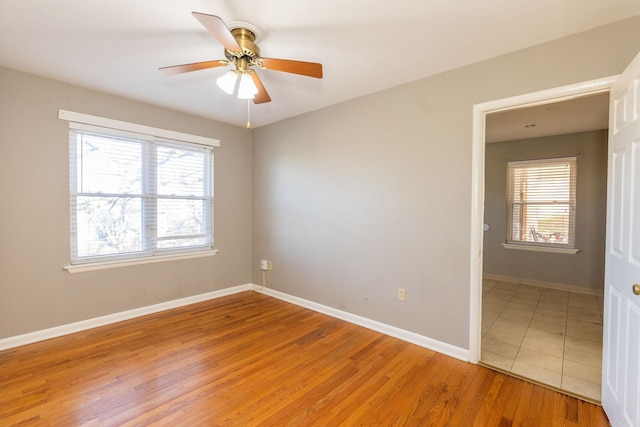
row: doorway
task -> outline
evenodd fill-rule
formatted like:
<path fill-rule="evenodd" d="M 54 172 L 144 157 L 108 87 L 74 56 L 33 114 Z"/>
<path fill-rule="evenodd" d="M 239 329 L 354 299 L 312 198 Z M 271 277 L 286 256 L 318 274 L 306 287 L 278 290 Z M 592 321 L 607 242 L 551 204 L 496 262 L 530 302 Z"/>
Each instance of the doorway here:
<path fill-rule="evenodd" d="M 571 382 L 572 376 L 562 374 L 563 364 L 569 372 L 583 366 L 574 363 L 580 349 L 564 346 L 565 334 L 578 325 L 587 325 L 592 338 L 598 339 L 602 326 L 602 298 L 595 295 L 600 292 L 571 287 L 553 286 L 554 282 L 567 283 L 567 280 L 526 280 L 527 273 L 520 274 L 514 273 L 489 276 L 483 287 L 484 230 L 484 213 L 487 202 L 485 191 L 486 156 L 485 137 L 488 133 L 487 118 L 491 114 L 520 111 L 534 107 L 552 108 L 552 104 L 603 94 L 607 97 L 613 78 L 594 81 L 477 105 L 474 108 L 474 202 L 472 244 L 473 253 L 479 255 L 472 257 L 472 284 L 470 356 L 472 361 L 478 361 L 497 368 L 595 401 L 599 401 L 599 394 Z M 535 345 L 541 345 L 533 336 L 538 328 L 528 329 L 537 312 L 537 326 L 544 325 L 543 313 L 556 321 L 545 324 L 550 334 L 563 341 L 549 344 L 543 352 L 536 352 Z M 513 327 L 512 334 L 506 336 L 515 340 L 497 349 L 502 343 L 485 335 L 501 313 L 506 317 L 511 316 L 512 324 L 503 322 L 495 325 L 503 330 Z M 601 371 L 601 350 L 599 355 L 591 355 L 589 359 L 591 380 L 599 380 Z M 499 358 L 482 356 L 481 348 L 490 347 L 493 351 L 511 356 L 511 361 L 506 355 L 501 364 Z M 548 377 L 527 369 L 537 364 L 553 368 L 543 372 L 552 376 Z M 483 292 L 497 298 L 490 298 L 492 303 L 482 308 Z M 581 313 L 582 318 L 567 321 L 567 313 Z M 506 227 L 498 223 L 502 235 Z M 557 312 L 552 310 L 564 311 L 564 317 Z M 521 344 L 527 338 L 524 348 L 517 344 Z M 582 353 L 593 348 L 582 348 Z M 556 353 L 546 358 L 545 353 Z M 579 362 L 586 362 L 583 355 Z M 556 255 L 562 257 L 569 257 L 572 255 Z M 483 313 L 485 322 L 480 321 Z M 606 166 L 606 146 L 604 152 Z"/>

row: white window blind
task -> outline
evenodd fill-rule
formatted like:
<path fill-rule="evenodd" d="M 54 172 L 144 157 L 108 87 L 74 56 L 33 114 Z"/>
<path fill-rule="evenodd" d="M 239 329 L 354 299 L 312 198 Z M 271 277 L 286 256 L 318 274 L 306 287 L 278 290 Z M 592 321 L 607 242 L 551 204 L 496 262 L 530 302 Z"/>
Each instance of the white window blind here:
<path fill-rule="evenodd" d="M 507 168 L 507 243 L 515 243 L 544 246 L 574 248 L 575 244 L 576 182 L 576 174 L 577 164 L 576 157 L 509 162 Z"/>
<path fill-rule="evenodd" d="M 71 260 L 72 264 L 163 255 L 179 252 L 201 251 L 213 248 L 213 153 L 211 147 L 177 141 L 165 140 L 152 136 L 71 122 L 69 131 L 71 223 Z"/>

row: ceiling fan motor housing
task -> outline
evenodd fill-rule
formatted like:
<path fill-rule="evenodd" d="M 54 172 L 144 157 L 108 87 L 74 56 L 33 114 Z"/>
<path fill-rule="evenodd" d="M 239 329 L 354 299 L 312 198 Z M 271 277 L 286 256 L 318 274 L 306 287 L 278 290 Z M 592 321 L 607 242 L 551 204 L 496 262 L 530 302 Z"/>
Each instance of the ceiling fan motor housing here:
<path fill-rule="evenodd" d="M 230 61 L 237 58 L 248 57 L 249 62 L 260 55 L 259 47 L 255 44 L 256 36 L 253 32 L 245 28 L 233 28 L 231 33 L 242 50 L 242 52 L 235 52 L 225 49 L 225 55 Z"/>

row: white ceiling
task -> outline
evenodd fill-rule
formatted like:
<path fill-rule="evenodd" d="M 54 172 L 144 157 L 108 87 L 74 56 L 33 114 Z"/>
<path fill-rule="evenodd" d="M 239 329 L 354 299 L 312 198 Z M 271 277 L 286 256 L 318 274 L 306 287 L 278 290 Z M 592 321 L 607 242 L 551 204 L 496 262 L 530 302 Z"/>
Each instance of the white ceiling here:
<path fill-rule="evenodd" d="M 488 143 L 541 137 L 588 131 L 607 129 L 609 116 L 609 92 L 599 93 L 599 94 L 584 96 L 564 101 L 488 114 L 486 118 L 485 132 L 485 142 Z"/>
<path fill-rule="evenodd" d="M 428 1 L 314 0 L 192 0 L 170 1 L 146 0 L 127 1 L 47 0 L 0 0 L 0 65 L 242 126 L 246 123 L 246 102 L 228 96 L 215 86 L 215 78 L 224 73 L 225 67 L 169 77 L 158 71 L 158 67 L 224 58 L 222 47 L 190 13 L 196 11 L 220 16 L 225 22 L 244 21 L 257 26 L 263 34 L 259 44 L 263 56 L 323 63 L 325 77 L 321 80 L 261 69 L 260 75 L 272 99 L 270 103 L 252 106 L 252 126 L 256 127 L 475 62 L 640 14 L 639 0 L 432 0 Z"/>

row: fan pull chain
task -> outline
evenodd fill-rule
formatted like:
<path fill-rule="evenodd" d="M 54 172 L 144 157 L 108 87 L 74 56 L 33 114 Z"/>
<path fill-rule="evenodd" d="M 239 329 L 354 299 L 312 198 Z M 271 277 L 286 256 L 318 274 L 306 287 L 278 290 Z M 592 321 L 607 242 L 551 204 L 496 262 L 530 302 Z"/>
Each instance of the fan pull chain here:
<path fill-rule="evenodd" d="M 247 129 L 249 129 L 251 128 L 250 121 L 250 109 L 251 101 L 249 98 L 247 101 Z"/>

